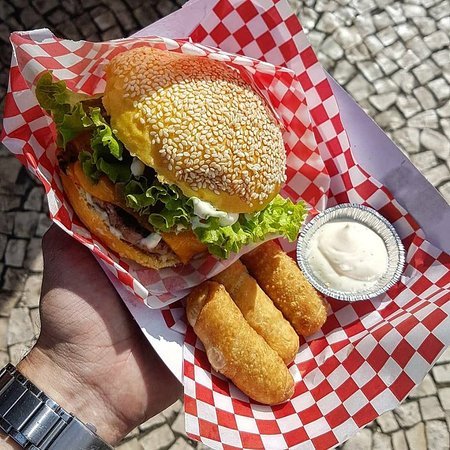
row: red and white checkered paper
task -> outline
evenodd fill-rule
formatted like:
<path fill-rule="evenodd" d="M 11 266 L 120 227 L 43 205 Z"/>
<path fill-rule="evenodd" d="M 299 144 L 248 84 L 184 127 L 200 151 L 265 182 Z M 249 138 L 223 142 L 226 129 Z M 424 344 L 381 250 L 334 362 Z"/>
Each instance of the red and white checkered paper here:
<path fill-rule="evenodd" d="M 427 242 L 413 218 L 400 206 L 386 189 L 355 163 L 331 88 L 298 20 L 284 0 L 219 0 L 190 36 L 191 41 L 202 45 L 191 46 L 186 41 L 158 40 L 158 45 L 169 45 L 170 51 L 183 51 L 183 45 L 205 51 L 208 57 L 226 52 L 243 55 L 280 66 L 264 72 L 262 85 L 256 84 L 286 126 L 285 137 L 288 162 L 288 181 L 282 193 L 296 199 L 302 196 L 315 210 L 345 202 L 363 203 L 376 209 L 393 223 L 400 235 L 407 251 L 407 263 L 402 280 L 385 295 L 374 300 L 350 304 L 330 300 L 331 311 L 323 330 L 305 341 L 290 369 L 297 382 L 294 397 L 282 406 L 270 407 L 254 403 L 210 367 L 203 348 L 190 327 L 186 326 L 183 306 L 180 301 L 160 310 L 167 326 L 186 335 L 184 350 L 184 371 L 186 430 L 191 437 L 217 449 L 252 448 L 280 449 L 291 448 L 330 448 L 343 441 L 385 411 L 394 408 L 423 377 L 450 341 L 450 257 Z M 54 170 L 54 140 L 49 128 L 50 120 L 42 114 L 29 88 L 36 76 L 36 63 L 53 69 L 56 77 L 67 80 L 72 89 L 90 93 L 102 91 L 103 64 L 116 52 L 130 45 L 154 45 L 148 40 L 124 40 L 100 44 L 56 40 L 43 31 L 39 34 L 14 35 L 18 66 L 14 58 L 5 113 L 4 143 L 44 182 L 55 219 L 108 263 L 121 281 L 142 298 L 149 292 L 155 305 L 170 301 L 186 289 L 187 280 L 194 285 L 225 267 L 211 258 L 196 261 L 186 269 L 157 272 L 136 270 L 108 252 L 80 226 L 65 203 Z M 257 62 L 230 57 L 229 62 L 245 68 L 259 66 Z M 220 53 L 202 46 L 221 48 Z"/>
<path fill-rule="evenodd" d="M 105 84 L 105 65 L 118 53 L 131 48 L 144 45 L 166 50 L 218 60 L 240 71 L 243 78 L 264 97 L 283 127 L 283 134 L 289 161 L 288 178 L 285 191 L 295 202 L 303 198 L 314 208 L 322 209 L 325 205 L 329 179 L 318 151 L 304 94 L 299 81 L 292 70 L 249 58 L 228 53 L 184 40 L 176 40 L 156 37 L 123 39 L 104 43 L 78 42 L 58 39 L 47 30 L 12 33 L 13 56 L 3 124 L 3 142 L 42 182 L 45 186 L 52 219 L 65 230 L 92 250 L 127 288 L 153 308 L 158 308 L 184 297 L 189 289 L 216 274 L 236 260 L 238 255 L 224 262 L 210 255 L 195 258 L 191 263 L 182 267 L 159 270 L 146 269 L 124 260 L 103 246 L 80 222 L 65 199 L 57 170 L 55 134 L 52 121 L 39 106 L 33 92 L 34 86 L 38 78 L 44 71 L 51 70 L 55 79 L 65 80 L 69 89 L 88 94 L 103 93 Z"/>

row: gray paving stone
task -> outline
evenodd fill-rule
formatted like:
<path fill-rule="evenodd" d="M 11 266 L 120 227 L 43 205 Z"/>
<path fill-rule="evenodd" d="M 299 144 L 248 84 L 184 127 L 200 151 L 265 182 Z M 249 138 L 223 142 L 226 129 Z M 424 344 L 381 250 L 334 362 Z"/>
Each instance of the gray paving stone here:
<path fill-rule="evenodd" d="M 443 365 L 436 366 L 432 369 L 432 373 L 434 378 L 437 383 L 450 383 L 450 364 L 447 364 Z"/>
<path fill-rule="evenodd" d="M 7 342 L 8 324 L 8 318 L 6 318 L 0 317 L 0 351 L 7 351 L 7 346 L 8 346 Z"/>
<path fill-rule="evenodd" d="M 442 409 L 438 399 L 435 395 L 430 397 L 425 397 L 420 399 L 419 402 L 422 417 L 425 421 L 429 420 L 438 419 L 442 419 L 446 417 Z"/>
<path fill-rule="evenodd" d="M 394 450 L 409 450 L 408 447 L 407 440 L 406 442 L 405 434 L 403 430 L 400 430 L 392 434 L 392 445 Z"/>
<path fill-rule="evenodd" d="M 413 90 L 414 94 L 414 95 L 424 110 L 433 109 L 437 106 L 437 103 L 434 97 L 431 93 L 426 87 L 422 86 L 419 87 Z"/>
<path fill-rule="evenodd" d="M 175 440 L 175 436 L 171 430 L 168 425 L 164 425 L 159 427 L 147 434 L 139 440 L 140 443 L 144 449 L 159 450 L 165 449 L 172 444 Z"/>
<path fill-rule="evenodd" d="M 44 194 L 44 189 L 41 187 L 34 187 L 30 192 L 24 204 L 24 209 L 28 210 L 39 211 L 41 210 L 42 206 L 42 202 Z"/>
<path fill-rule="evenodd" d="M 383 111 L 385 110 L 395 103 L 397 98 L 397 94 L 393 92 L 390 93 L 375 95 L 370 96 L 369 99 L 370 103 L 379 111 Z"/>
<path fill-rule="evenodd" d="M 9 318 L 11 311 L 16 305 L 18 303 L 22 293 L 21 291 L 12 291 L 0 290 L 0 316 Z"/>
<path fill-rule="evenodd" d="M 405 18 L 423 17 L 427 15 L 426 12 L 425 8 L 422 8 L 424 7 L 417 5 L 413 5 L 407 3 L 403 5 L 404 12 Z"/>
<path fill-rule="evenodd" d="M 334 33 L 335 41 L 345 50 L 349 49 L 361 43 L 362 43 L 362 38 L 358 30 L 354 27 L 341 27 Z"/>
<path fill-rule="evenodd" d="M 8 352 L 4 351 L 0 351 L 0 367 L 3 367 L 10 362 L 10 358 Z"/>
<path fill-rule="evenodd" d="M 450 361 L 450 347 L 447 347 L 441 355 L 436 363 L 437 365 L 442 364 L 449 363 Z"/>
<path fill-rule="evenodd" d="M 374 432 L 372 439 L 373 438 L 372 450 L 389 450 L 392 448 L 391 443 L 391 439 L 389 435 L 386 435 L 378 432 Z"/>
<path fill-rule="evenodd" d="M 38 222 L 36 230 L 35 235 L 39 237 L 42 237 L 51 225 L 53 223 L 45 213 L 40 213 L 42 214 L 39 214 Z"/>
<path fill-rule="evenodd" d="M 438 157 L 444 160 L 448 159 L 450 156 L 450 143 L 448 139 L 442 134 L 434 130 L 430 129 L 424 129 L 421 133 L 420 141 L 423 146 L 428 149 L 433 151 Z"/>
<path fill-rule="evenodd" d="M 378 424 L 383 432 L 384 433 L 390 433 L 399 429 L 399 426 L 397 421 L 392 411 L 387 411 L 389 412 L 386 412 L 376 419 L 377 424 Z"/>
<path fill-rule="evenodd" d="M 34 338 L 33 328 L 29 314 L 27 308 L 14 308 L 11 312 L 9 321 L 8 334 L 8 346 L 20 343 L 28 342 Z"/>
<path fill-rule="evenodd" d="M 438 162 L 435 155 L 432 151 L 429 150 L 412 155 L 410 159 L 413 163 L 418 169 L 423 171 L 438 164 Z"/>
<path fill-rule="evenodd" d="M 396 24 L 401 24 L 405 22 L 406 20 L 402 5 L 398 2 L 390 4 L 386 8 L 386 10 L 389 15 Z"/>
<path fill-rule="evenodd" d="M 422 61 L 420 59 L 412 50 L 408 49 L 404 54 L 404 55 L 399 58 L 397 62 L 402 69 L 406 71 L 409 71 L 416 66 Z"/>
<path fill-rule="evenodd" d="M 193 450 L 193 447 L 186 442 L 182 437 L 179 437 L 175 442 L 170 448 L 170 450 Z"/>
<path fill-rule="evenodd" d="M 2 180 L 2 185 L 15 185 L 17 178 L 22 166 L 18 159 L 8 156 L 0 158 L 0 180 Z"/>
<path fill-rule="evenodd" d="M 427 450 L 427 445 L 425 433 L 425 427 L 423 422 L 420 422 L 410 429 L 406 430 L 406 438 L 410 449 L 419 450 Z"/>
<path fill-rule="evenodd" d="M 41 238 L 32 238 L 29 242 L 27 247 L 26 256 L 24 262 L 24 268 L 28 269 L 34 272 L 42 272 L 43 266 L 42 243 Z"/>
<path fill-rule="evenodd" d="M 412 19 L 422 35 L 428 35 L 436 31 L 436 23 L 432 18 L 428 17 L 415 17 Z"/>
<path fill-rule="evenodd" d="M 390 109 L 389 111 L 385 111 L 375 116 L 375 120 L 381 128 L 387 131 L 395 130 L 400 128 L 405 124 L 405 120 L 399 112 L 394 109 Z"/>
<path fill-rule="evenodd" d="M 179 434 L 184 435 L 185 433 L 185 417 L 184 412 L 180 412 L 177 416 L 174 422 L 172 423 L 171 427 L 173 431 Z"/>
<path fill-rule="evenodd" d="M 409 40 L 415 36 L 417 36 L 418 32 L 417 27 L 412 24 L 409 21 L 408 23 L 404 23 L 397 26 L 395 29 L 397 33 L 405 43 L 407 41 Z"/>
<path fill-rule="evenodd" d="M 30 314 L 30 318 L 32 323 L 33 331 L 36 340 L 39 335 L 41 326 L 39 310 L 38 308 L 34 308 L 29 310 Z"/>
<path fill-rule="evenodd" d="M 427 438 L 428 448 L 435 450 L 448 450 L 450 444 L 449 439 L 449 435 L 447 427 L 445 422 L 441 421 L 428 421 L 425 426 L 426 428 L 426 434 Z"/>
<path fill-rule="evenodd" d="M 400 40 L 387 47 L 383 50 L 383 53 L 388 57 L 394 60 L 396 60 L 401 57 L 406 53 L 406 49 L 403 43 Z"/>
<path fill-rule="evenodd" d="M 19 207 L 21 202 L 21 200 L 20 196 L 10 195 L 0 195 L 0 212 L 2 213 L 6 211 L 10 211 L 15 209 Z"/>
<path fill-rule="evenodd" d="M 330 34 L 334 32 L 342 23 L 335 14 L 329 12 L 325 12 L 321 17 L 317 24 L 315 28 L 316 29 L 325 33 Z M 316 16 L 315 20 L 317 20 L 318 15 L 315 12 Z M 313 27 L 308 27 L 311 28 Z"/>
<path fill-rule="evenodd" d="M 18 237 L 25 238 L 29 238 L 33 236 L 36 230 L 39 218 L 39 213 L 35 212 L 27 211 L 19 211 L 15 214 L 14 229 L 14 235 Z"/>
<path fill-rule="evenodd" d="M 344 53 L 342 48 L 335 40 L 332 36 L 326 38 L 323 42 L 321 46 L 321 52 L 325 55 L 334 60 L 339 60 L 343 57 Z"/>
<path fill-rule="evenodd" d="M 204 444 L 200 442 L 198 444 L 197 442 L 197 446 L 196 449 L 199 450 L 210 450 L 211 448 Z"/>
<path fill-rule="evenodd" d="M 439 126 L 438 116 L 434 110 L 428 110 L 419 113 L 414 116 L 408 120 L 408 126 L 414 127 L 422 129 L 429 128 L 437 129 Z"/>
<path fill-rule="evenodd" d="M 424 37 L 424 41 L 430 50 L 434 51 L 439 50 L 443 48 L 446 48 L 450 44 L 450 40 L 446 32 L 441 30 L 439 30 L 429 35 Z"/>
<path fill-rule="evenodd" d="M 344 444 L 342 448 L 344 450 L 370 450 L 372 446 L 372 431 L 368 429 L 364 429 L 360 431 Z"/>
<path fill-rule="evenodd" d="M 386 75 L 390 75 L 396 71 L 397 71 L 399 67 L 398 66 L 395 62 L 390 59 L 385 55 L 383 53 L 379 53 L 375 58 L 376 64 L 381 68 L 382 72 Z"/>
<path fill-rule="evenodd" d="M 371 55 L 375 56 L 376 55 L 382 50 L 384 49 L 384 46 L 380 40 L 374 35 L 370 35 L 372 36 L 367 36 L 364 41 Z"/>
<path fill-rule="evenodd" d="M 2 260 L 5 253 L 6 248 L 8 240 L 6 235 L 2 234 L 0 234 L 0 260 Z"/>
<path fill-rule="evenodd" d="M 335 68 L 333 72 L 333 75 L 336 80 L 339 83 L 343 85 L 347 83 L 353 76 L 356 72 L 354 65 L 350 64 L 347 60 L 343 59 L 337 63 Z"/>
<path fill-rule="evenodd" d="M 20 343 L 11 345 L 9 346 L 8 350 L 10 361 L 12 364 L 17 365 L 29 352 L 33 346 L 33 341 L 29 341 L 29 342 Z"/>
<path fill-rule="evenodd" d="M 421 64 L 413 69 L 413 73 L 418 80 L 420 84 L 424 85 L 440 74 L 441 72 L 438 66 L 430 60 L 427 60 Z"/>
<path fill-rule="evenodd" d="M 431 81 L 427 84 L 436 97 L 440 102 L 443 101 L 447 100 L 450 96 L 450 86 L 448 82 L 443 78 L 442 77 Z M 450 54 L 450 49 L 449 52 Z"/>
<path fill-rule="evenodd" d="M 1 213 L 0 216 L 0 233 L 8 234 L 12 234 L 14 225 L 14 214 L 8 213 Z"/>
<path fill-rule="evenodd" d="M 139 426 L 140 431 L 144 431 L 150 429 L 151 429 L 162 426 L 162 425 L 166 424 L 166 420 L 164 416 L 161 414 L 157 414 Z"/>
<path fill-rule="evenodd" d="M 392 18 L 388 15 L 386 11 L 382 11 L 381 13 L 373 15 L 372 18 L 374 24 L 376 29 L 378 30 L 382 30 L 394 24 Z"/>
<path fill-rule="evenodd" d="M 439 399 L 444 410 L 449 411 L 450 411 L 450 387 L 446 387 L 444 388 L 440 388 L 438 394 Z"/>
<path fill-rule="evenodd" d="M 25 306 L 30 308 L 34 308 L 39 306 L 40 297 L 42 281 L 42 276 L 33 274 L 27 278 L 25 285 L 23 294 L 21 298 L 21 303 Z"/>
<path fill-rule="evenodd" d="M 416 85 L 416 81 L 413 75 L 410 73 L 402 69 L 398 71 L 392 75 L 392 79 L 400 88 L 403 92 L 407 94 L 412 94 L 413 90 Z"/>
<path fill-rule="evenodd" d="M 404 96 L 402 95 L 397 98 L 397 106 L 402 113 L 404 117 L 409 118 L 413 116 L 422 110 L 420 105 L 416 99 L 412 96 Z"/>
<path fill-rule="evenodd" d="M 405 44 L 407 48 L 412 50 L 417 57 L 422 61 L 429 58 L 432 53 L 432 52 L 426 44 L 425 44 L 421 35 L 417 35 L 414 37 Z"/>
<path fill-rule="evenodd" d="M 441 185 L 438 189 L 440 193 L 449 204 L 450 204 L 450 181 Z"/>
<path fill-rule="evenodd" d="M 310 42 L 314 49 L 319 49 L 326 35 L 324 33 L 316 31 L 317 30 L 313 30 L 308 33 L 308 38 Z"/>
<path fill-rule="evenodd" d="M 374 86 L 377 93 L 378 94 L 384 94 L 393 92 L 396 93 L 399 91 L 399 87 L 390 79 L 383 78 L 378 80 L 374 81 Z"/>
<path fill-rule="evenodd" d="M 450 33 L 450 16 L 446 16 L 448 17 L 444 17 L 437 22 L 437 26 L 442 30 L 448 33 L 449 31 Z"/>
<path fill-rule="evenodd" d="M 390 26 L 382 30 L 377 33 L 377 36 L 384 46 L 388 46 L 392 44 L 398 40 L 398 36 L 395 30 L 392 26 Z"/>
<path fill-rule="evenodd" d="M 430 396 L 431 395 L 435 395 L 437 391 L 434 382 L 432 378 L 428 373 L 424 378 L 422 382 L 415 388 L 413 390 L 409 395 L 408 397 L 413 399 Z"/>
<path fill-rule="evenodd" d="M 402 404 L 393 411 L 400 426 L 401 427 L 410 427 L 421 421 L 419 406 L 417 402 L 415 401 L 411 402 Z"/>
<path fill-rule="evenodd" d="M 27 245 L 27 241 L 23 239 L 9 239 L 6 249 L 5 254 L 5 264 L 8 266 L 21 268 L 25 257 L 25 255 Z"/>
<path fill-rule="evenodd" d="M 379 66 L 375 63 L 371 61 L 363 61 L 357 63 L 357 66 L 364 76 L 368 81 L 373 82 L 377 79 L 382 78 L 383 74 Z"/>
<path fill-rule="evenodd" d="M 446 181 L 450 180 L 450 170 L 445 164 L 441 164 L 441 165 L 433 167 L 423 172 L 425 176 L 426 176 L 428 180 L 433 186 L 437 186 Z"/>
<path fill-rule="evenodd" d="M 3 289 L 6 291 L 23 291 L 24 284 L 26 277 L 26 270 L 17 268 L 12 268 L 8 267 L 5 272 L 4 275 Z"/>
<path fill-rule="evenodd" d="M 183 406 L 183 404 L 181 400 L 177 400 L 174 404 L 170 406 L 163 411 L 162 410 L 162 414 L 166 419 L 170 423 L 175 419 L 178 413 L 182 410 Z"/>
<path fill-rule="evenodd" d="M 143 446 L 141 444 L 136 438 L 134 438 L 116 447 L 117 450 L 145 450 Z"/>
<path fill-rule="evenodd" d="M 432 54 L 431 58 L 436 64 L 444 70 L 444 78 L 445 76 L 445 69 L 450 63 L 450 53 L 446 50 L 442 50 Z"/>
<path fill-rule="evenodd" d="M 358 74 L 346 85 L 346 88 L 355 99 L 357 101 L 359 101 L 368 98 L 374 91 L 373 87 L 362 75 Z"/>
<path fill-rule="evenodd" d="M 361 36 L 364 37 L 371 35 L 375 33 L 376 29 L 374 22 L 371 15 L 369 14 L 361 14 L 356 17 L 354 23 L 360 33 Z"/>
<path fill-rule="evenodd" d="M 368 59 L 369 59 L 370 55 L 369 51 L 367 47 L 364 43 L 354 47 L 348 50 L 346 53 L 347 60 L 353 64 L 359 61 L 364 61 Z"/>
<path fill-rule="evenodd" d="M 450 101 L 449 99 L 442 107 L 437 109 L 437 112 L 440 117 L 450 117 Z"/>

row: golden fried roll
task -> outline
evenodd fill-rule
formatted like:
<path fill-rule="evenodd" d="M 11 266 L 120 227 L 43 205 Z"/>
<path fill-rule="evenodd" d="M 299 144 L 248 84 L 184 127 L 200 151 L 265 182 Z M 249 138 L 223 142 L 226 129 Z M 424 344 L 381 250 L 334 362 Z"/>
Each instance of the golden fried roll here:
<path fill-rule="evenodd" d="M 295 331 L 279 310 L 275 306 L 272 301 L 259 286 L 255 279 L 250 276 L 245 266 L 238 260 L 233 264 L 214 278 L 212 279 L 222 284 L 238 307 L 246 320 L 255 331 L 266 340 L 270 347 L 276 351 L 286 364 L 292 362 L 299 349 L 299 338 Z"/>
<path fill-rule="evenodd" d="M 300 335 L 308 336 L 319 330 L 326 321 L 327 314 L 325 301 L 320 297 L 304 276 L 293 259 L 288 256 L 274 241 L 268 241 L 241 258 L 251 274 L 274 303 L 276 307 L 280 309 L 284 316 Z"/>
<path fill-rule="evenodd" d="M 288 400 L 294 393 L 294 382 L 292 376 L 280 357 L 267 343 L 247 322 L 223 285 L 211 281 L 207 281 L 196 287 L 187 298 L 187 304 L 186 308 L 188 321 L 205 347 L 208 359 L 214 369 L 227 377 L 240 389 L 251 398 L 261 403 L 271 405 L 281 403 Z"/>

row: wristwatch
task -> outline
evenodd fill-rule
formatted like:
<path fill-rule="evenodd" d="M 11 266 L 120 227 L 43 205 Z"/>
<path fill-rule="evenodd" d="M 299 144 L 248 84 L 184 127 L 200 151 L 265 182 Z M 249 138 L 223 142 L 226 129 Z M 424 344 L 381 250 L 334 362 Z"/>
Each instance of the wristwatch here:
<path fill-rule="evenodd" d="M 71 414 L 67 412 L 47 396 L 16 369 L 12 364 L 7 364 L 0 372 L 0 429 L 24 449 L 31 450 L 113 450 L 110 446 L 95 434 L 96 428 L 92 425 L 83 423 Z"/>

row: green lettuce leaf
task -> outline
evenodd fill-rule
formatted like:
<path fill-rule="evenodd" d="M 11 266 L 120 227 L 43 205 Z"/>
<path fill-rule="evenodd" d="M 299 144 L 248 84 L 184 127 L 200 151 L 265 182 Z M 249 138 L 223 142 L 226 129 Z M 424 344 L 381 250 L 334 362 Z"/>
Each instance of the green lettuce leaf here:
<path fill-rule="evenodd" d="M 58 146 L 65 148 L 68 142 L 84 131 L 92 126 L 92 121 L 86 113 L 81 102 L 90 98 L 86 95 L 75 93 L 67 89 L 65 81 L 54 82 L 52 76 L 51 72 L 46 72 L 40 76 L 37 83 L 35 93 L 40 106 L 53 116 L 57 131 L 57 142 Z"/>
<path fill-rule="evenodd" d="M 277 196 L 262 211 L 251 214 L 241 214 L 238 221 L 234 225 L 221 227 L 217 218 L 211 218 L 207 220 L 205 226 L 194 228 L 194 232 L 201 242 L 207 245 L 209 252 L 220 258 L 225 258 L 229 257 L 230 253 L 236 253 L 242 249 L 245 245 L 260 242 L 270 236 L 281 236 L 291 241 L 295 240 L 306 216 L 306 210 L 305 206 L 302 202 L 295 204 L 290 200 Z"/>
<path fill-rule="evenodd" d="M 260 212 L 249 214 L 240 214 L 238 221 L 231 226 L 221 226 L 218 218 L 211 218 L 201 221 L 195 216 L 192 199 L 185 197 L 176 186 L 163 184 L 157 180 L 149 181 L 143 176 L 128 182 L 125 186 L 124 190 L 127 206 L 141 214 L 147 216 L 149 222 L 157 232 L 175 232 L 179 227 L 191 229 L 193 223 L 197 223 L 193 230 L 199 240 L 207 246 L 210 253 L 220 258 L 227 258 L 232 253 L 237 253 L 246 245 L 262 241 L 269 236 L 282 236 L 291 241 L 295 240 L 306 215 L 306 209 L 303 203 L 295 204 L 290 200 L 277 196 Z"/>

